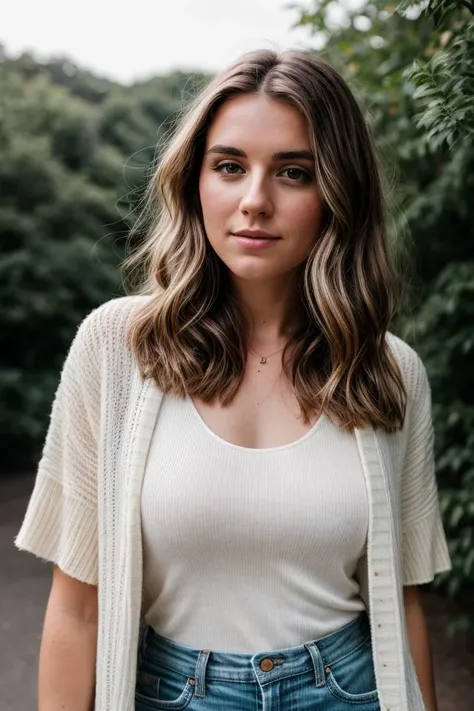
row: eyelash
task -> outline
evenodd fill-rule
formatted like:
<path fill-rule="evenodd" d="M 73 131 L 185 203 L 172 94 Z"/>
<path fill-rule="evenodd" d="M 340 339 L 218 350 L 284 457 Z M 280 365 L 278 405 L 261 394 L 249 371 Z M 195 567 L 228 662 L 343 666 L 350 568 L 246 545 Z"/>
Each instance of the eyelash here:
<path fill-rule="evenodd" d="M 212 170 L 220 174 L 224 177 L 231 177 L 240 173 L 226 173 L 223 169 L 230 166 L 232 167 L 236 166 L 236 167 L 240 168 L 239 164 L 231 161 L 220 163 L 215 166 L 212 166 Z M 311 176 L 303 169 L 299 167 L 295 167 L 291 168 L 286 168 L 283 172 L 290 170 L 298 171 L 302 174 L 299 180 L 290 179 L 291 182 L 300 183 L 307 183 L 312 180 Z"/>

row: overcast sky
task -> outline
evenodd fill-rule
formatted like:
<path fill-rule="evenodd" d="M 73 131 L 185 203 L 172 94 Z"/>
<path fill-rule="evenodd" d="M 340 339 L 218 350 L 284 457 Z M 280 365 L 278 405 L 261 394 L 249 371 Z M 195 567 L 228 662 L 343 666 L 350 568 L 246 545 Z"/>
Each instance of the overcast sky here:
<path fill-rule="evenodd" d="M 15 54 L 25 50 L 33 50 L 40 58 L 59 54 L 68 56 L 81 65 L 102 74 L 125 82 L 178 68 L 191 69 L 219 70 L 242 52 L 261 46 L 281 48 L 311 45 L 309 29 L 290 30 L 299 13 L 285 8 L 289 0 L 133 0 L 123 4 L 118 0 L 83 0 L 79 3 L 69 3 L 62 0 L 7 0 L 2 8 L 0 26 L 0 42 L 4 44 L 8 53 Z M 311 0 L 299 0 L 306 7 L 313 5 Z"/>

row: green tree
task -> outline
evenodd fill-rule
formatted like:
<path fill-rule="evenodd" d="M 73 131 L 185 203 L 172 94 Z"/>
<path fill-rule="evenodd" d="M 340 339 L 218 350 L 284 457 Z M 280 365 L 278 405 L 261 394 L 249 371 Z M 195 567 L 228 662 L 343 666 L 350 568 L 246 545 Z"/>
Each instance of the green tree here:
<path fill-rule="evenodd" d="M 413 97 L 421 104 L 421 111 L 417 118 L 419 127 L 424 128 L 433 147 L 437 148 L 445 142 L 451 147 L 464 137 L 474 135 L 474 4 L 466 0 L 430 0 L 428 4 L 409 5 L 406 0 L 400 9 L 405 12 L 420 12 L 432 18 L 434 25 L 429 44 L 425 51 L 425 58 L 414 60 L 412 67 L 407 69 L 406 76 L 417 87 Z"/>
<path fill-rule="evenodd" d="M 437 471 L 444 518 L 454 565 L 453 573 L 440 579 L 452 595 L 474 588 L 474 441 L 473 437 L 474 407 L 473 353 L 474 341 L 474 209 L 471 197 L 474 191 L 474 143 L 472 139 L 472 111 L 473 47 L 471 7 L 437 0 L 423 10 L 411 4 L 397 7 L 393 4 L 373 0 L 345 9 L 344 15 L 334 18 L 334 2 L 323 0 L 300 9 L 298 24 L 311 28 L 320 53 L 343 74 L 360 99 L 374 132 L 381 158 L 393 186 L 390 196 L 392 239 L 394 244 L 402 242 L 414 265 L 411 275 L 411 307 L 404 315 L 399 332 L 416 347 L 425 362 L 432 387 L 436 436 Z"/>
<path fill-rule="evenodd" d="M 58 58 L 44 65 L 26 54 L 12 61 L 0 52 L 0 298 L 2 304 L 0 338 L 0 454 L 4 470 L 34 465 L 45 433 L 51 401 L 65 354 L 80 320 L 98 304 L 123 293 L 118 266 L 123 258 L 125 241 L 145 187 L 156 149 L 169 115 L 179 111 L 189 78 L 178 73 L 126 88 L 75 67 L 69 60 Z"/>

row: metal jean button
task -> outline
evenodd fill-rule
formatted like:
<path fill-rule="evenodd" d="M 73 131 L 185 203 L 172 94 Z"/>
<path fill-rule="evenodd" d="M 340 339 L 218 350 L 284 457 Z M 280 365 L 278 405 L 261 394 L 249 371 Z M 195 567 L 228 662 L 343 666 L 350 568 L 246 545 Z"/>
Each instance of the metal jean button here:
<path fill-rule="evenodd" d="M 265 658 L 261 660 L 260 665 L 259 665 L 262 671 L 267 672 L 271 671 L 273 669 L 274 665 L 273 660 L 269 658 Z"/>

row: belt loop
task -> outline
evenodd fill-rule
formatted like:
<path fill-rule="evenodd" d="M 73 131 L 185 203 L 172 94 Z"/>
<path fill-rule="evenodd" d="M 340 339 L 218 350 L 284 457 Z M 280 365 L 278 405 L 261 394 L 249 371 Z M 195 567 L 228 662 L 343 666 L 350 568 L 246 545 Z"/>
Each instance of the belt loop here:
<path fill-rule="evenodd" d="M 205 693 L 206 669 L 210 654 L 212 650 L 207 649 L 200 651 L 196 666 L 195 673 L 195 691 L 193 695 L 201 698 L 205 698 Z"/>
<path fill-rule="evenodd" d="M 313 664 L 315 675 L 316 686 L 320 687 L 325 685 L 325 678 L 323 662 L 321 654 L 315 642 L 312 642 L 305 645 L 311 656 Z"/>

